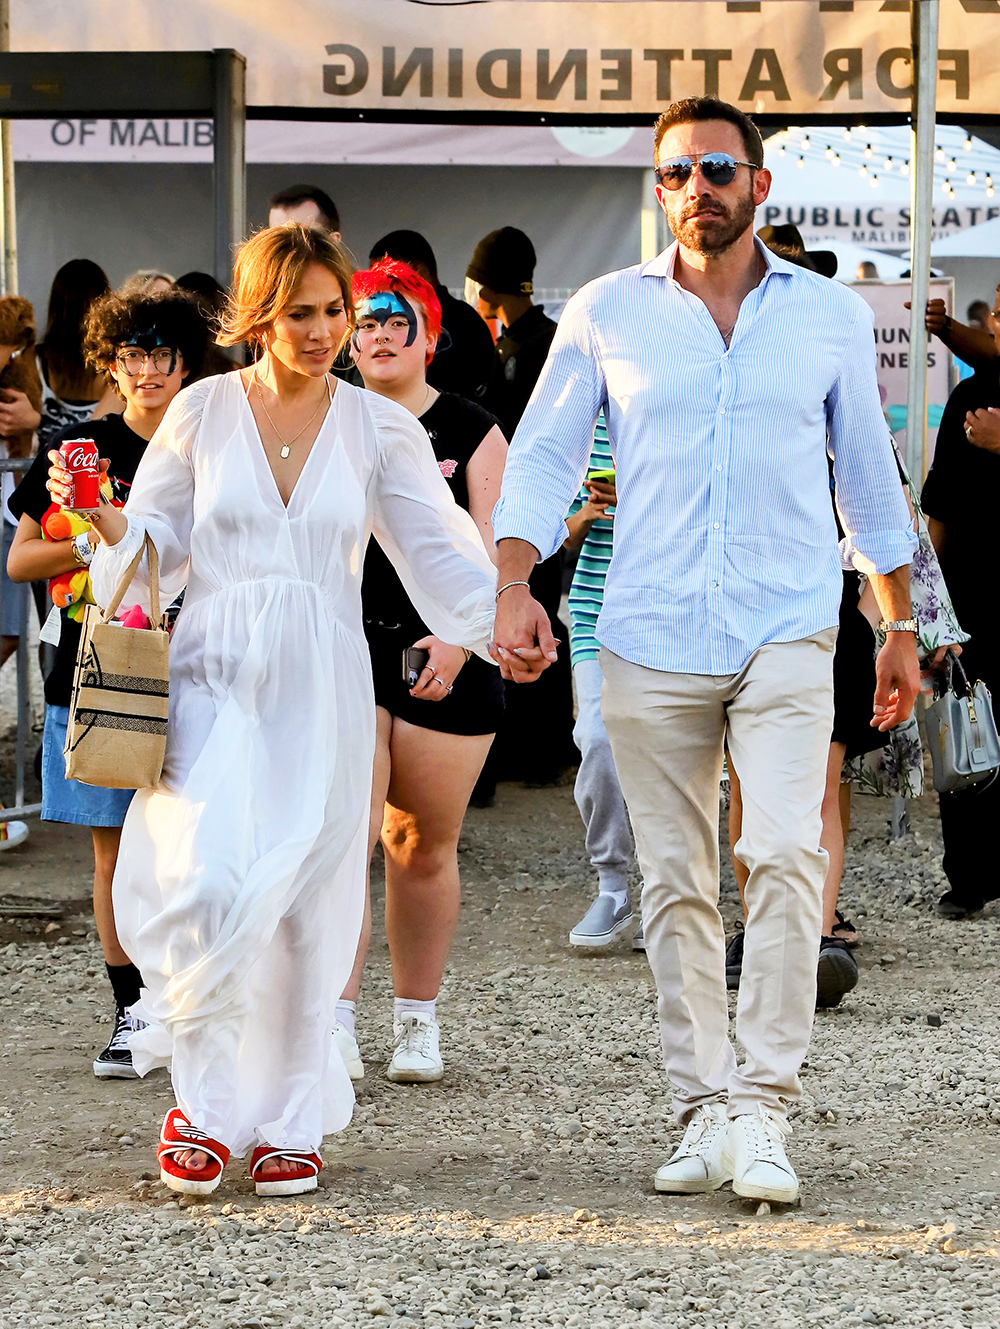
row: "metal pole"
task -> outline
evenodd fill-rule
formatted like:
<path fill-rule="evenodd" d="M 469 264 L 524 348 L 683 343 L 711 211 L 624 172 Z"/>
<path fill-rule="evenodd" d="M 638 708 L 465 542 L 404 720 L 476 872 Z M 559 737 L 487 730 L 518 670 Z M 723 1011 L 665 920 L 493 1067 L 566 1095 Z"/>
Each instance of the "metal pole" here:
<path fill-rule="evenodd" d="M 0 260 L 0 291 L 4 295 L 15 294 L 18 288 L 14 169 L 10 120 L 3 120 L 0 124 L 0 245 L 2 249 Z M 9 52 L 9 0 L 0 0 L 0 51 Z"/>
<path fill-rule="evenodd" d="M 919 489 L 926 471 L 927 397 L 927 335 L 925 327 L 925 310 L 929 292 L 933 197 L 939 0 L 914 0 L 911 6 L 911 28 L 913 87 L 911 106 L 911 287 L 910 342 L 907 406 L 907 465 L 914 483 Z"/>
<path fill-rule="evenodd" d="M 244 239 L 246 226 L 246 173 L 245 169 L 246 59 L 235 50 L 217 49 L 215 53 L 214 124 L 215 271 L 216 278 L 226 287 L 230 283 L 235 249 Z"/>

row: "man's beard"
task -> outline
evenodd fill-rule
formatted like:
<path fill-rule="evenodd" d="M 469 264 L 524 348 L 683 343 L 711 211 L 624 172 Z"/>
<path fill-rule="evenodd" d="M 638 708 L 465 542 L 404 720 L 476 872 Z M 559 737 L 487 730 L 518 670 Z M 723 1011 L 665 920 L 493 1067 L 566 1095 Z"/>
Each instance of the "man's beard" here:
<path fill-rule="evenodd" d="M 704 256 L 715 256 L 724 252 L 734 244 L 753 223 L 756 209 L 749 189 L 732 210 L 716 199 L 703 198 L 688 204 L 673 216 L 668 215 L 668 222 L 675 237 L 686 249 Z M 709 216 L 712 223 L 708 227 L 697 225 L 698 216 Z"/>

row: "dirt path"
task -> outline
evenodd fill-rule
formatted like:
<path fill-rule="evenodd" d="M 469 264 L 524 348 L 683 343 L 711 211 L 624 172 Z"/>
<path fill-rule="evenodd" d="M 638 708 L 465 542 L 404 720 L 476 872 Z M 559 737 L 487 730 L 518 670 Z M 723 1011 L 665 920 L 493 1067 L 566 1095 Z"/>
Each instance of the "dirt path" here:
<path fill-rule="evenodd" d="M 677 1138 L 663 1084 L 649 969 L 625 944 L 602 956 L 574 952 L 565 937 L 590 900 L 591 880 L 570 788 L 530 792 L 502 785 L 497 809 L 470 813 L 462 845 L 464 914 L 439 1008 L 447 1078 L 435 1087 L 390 1086 L 382 1072 L 392 1039 L 385 944 L 377 944 L 359 1011 L 359 1033 L 368 1068 L 351 1128 L 327 1142 L 323 1189 L 303 1202 L 258 1202 L 236 1162 L 211 1202 L 180 1206 L 155 1182 L 154 1146 L 170 1089 L 162 1072 L 143 1082 L 97 1082 L 89 1065 L 108 1028 L 107 987 L 87 905 L 87 833 L 33 823 L 29 843 L 0 857 L 0 895 L 56 896 L 69 903 L 59 926 L 0 918 L 0 1326 L 76 1325 L 368 1325 L 384 1315 L 461 1329 L 493 1323 L 736 1327 L 868 1324 L 996 1327 L 1000 1322 L 1000 1076 L 995 995 L 1000 932 L 995 910 L 972 922 L 946 925 L 929 908 L 941 890 L 940 846 L 932 799 L 914 809 L 915 837 L 885 845 L 886 804 L 860 799 L 845 880 L 846 907 L 862 928 L 861 983 L 836 1011 L 819 1013 L 790 1151 L 803 1183 L 802 1208 L 761 1216 L 726 1190 L 709 1197 L 658 1197 L 650 1180 Z M 727 874 L 723 913 L 734 918 L 737 900 Z"/>

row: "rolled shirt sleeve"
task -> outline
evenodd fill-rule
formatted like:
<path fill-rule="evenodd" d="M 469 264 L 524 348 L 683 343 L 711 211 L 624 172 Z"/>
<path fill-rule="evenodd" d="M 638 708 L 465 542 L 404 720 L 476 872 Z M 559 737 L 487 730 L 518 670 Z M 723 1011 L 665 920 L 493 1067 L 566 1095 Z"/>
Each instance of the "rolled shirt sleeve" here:
<path fill-rule="evenodd" d="M 829 449 L 833 458 L 837 505 L 846 538 L 840 543 L 843 562 L 862 573 L 884 575 L 911 562 L 918 545 L 913 523 L 904 495 L 886 421 L 882 412 L 876 370 L 873 329 L 875 319 L 871 310 L 859 297 L 855 324 L 847 343 L 841 371 L 827 399 Z"/>
<path fill-rule="evenodd" d="M 589 459 L 595 421 L 607 394 L 603 371 L 594 349 L 586 293 L 581 291 L 567 303 L 542 372 L 509 448 L 500 497 L 493 511 L 494 539 L 521 538 L 536 547 L 543 561 L 558 550 L 568 534 L 564 516 L 579 490 Z"/>

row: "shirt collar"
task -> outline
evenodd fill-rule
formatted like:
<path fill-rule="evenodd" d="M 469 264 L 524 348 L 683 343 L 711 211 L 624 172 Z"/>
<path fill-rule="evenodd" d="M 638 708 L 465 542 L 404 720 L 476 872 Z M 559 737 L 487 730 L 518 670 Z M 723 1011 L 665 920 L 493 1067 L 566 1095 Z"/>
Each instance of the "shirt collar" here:
<path fill-rule="evenodd" d="M 680 288 L 674 277 L 674 273 L 679 243 L 675 240 L 671 245 L 640 267 L 640 275 L 644 277 L 648 276 L 663 277 L 676 287 Z M 795 276 L 801 269 L 776 255 L 755 235 L 754 242 L 759 252 L 763 255 L 765 263 L 765 272 L 758 289 L 763 287 L 771 275 Z"/>

